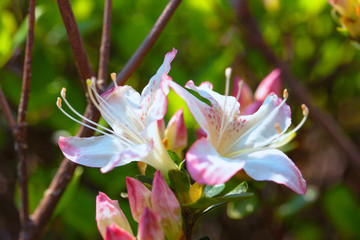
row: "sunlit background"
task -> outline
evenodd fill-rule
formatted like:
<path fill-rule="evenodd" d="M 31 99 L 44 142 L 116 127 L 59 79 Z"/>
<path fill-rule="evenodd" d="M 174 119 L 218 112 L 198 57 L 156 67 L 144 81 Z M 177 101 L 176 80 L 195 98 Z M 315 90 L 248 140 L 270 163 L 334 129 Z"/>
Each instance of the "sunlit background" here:
<path fill-rule="evenodd" d="M 304 196 L 300 196 L 283 186 L 272 183 L 249 182 L 250 190 L 255 196 L 245 201 L 222 207 L 202 219 L 195 233 L 197 239 L 203 236 L 217 239 L 360 239 L 360 169 L 354 165 L 320 126 L 313 123 L 310 118 L 289 147 L 287 153 L 300 169 L 308 184 L 308 193 Z M 338 23 L 332 18 L 330 5 L 324 0 L 252 0 L 250 4 L 251 10 L 256 18 L 267 41 L 279 58 L 289 63 L 293 72 L 310 93 L 314 104 L 334 117 L 356 144 L 360 147 L 360 54 L 348 39 L 337 31 Z M 169 75 L 183 86 L 190 78 L 197 84 L 206 81 L 212 82 L 216 90 L 223 94 L 225 82 L 224 71 L 227 66 L 233 67 L 235 75 L 240 76 L 255 90 L 259 82 L 272 70 L 259 50 L 246 45 L 230 0 L 183 0 L 179 7 L 154 46 L 127 83 L 140 92 L 161 64 L 165 53 L 175 47 L 178 51 Z M 64 116 L 56 107 L 55 103 L 62 87 L 66 87 L 68 99 L 79 112 L 85 111 L 86 102 L 64 26 L 55 1 L 37 0 L 36 14 L 35 39 L 31 93 L 27 118 L 29 125 L 28 135 L 29 149 L 29 190 L 30 212 L 35 209 L 54 175 L 63 157 L 57 143 L 57 137 L 75 135 L 80 126 Z M 100 190 L 113 199 L 118 199 L 126 215 L 131 219 L 127 200 L 120 197 L 120 193 L 125 191 L 125 175 L 137 173 L 136 163 L 115 169 L 104 175 L 97 169 L 78 167 L 72 180 L 43 235 L 43 239 L 100 239 L 95 220 L 95 197 Z M 0 0 L 0 84 L 15 114 L 20 99 L 23 58 L 27 30 L 26 17 L 29 2 L 22 0 Z M 164 0 L 118 1 L 113 1 L 111 47 L 109 72 L 119 72 L 141 43 L 168 2 Z M 11 133 L 2 113 L 0 119 L 0 231 L 17 228 L 18 220 L 14 213 L 19 201 L 16 180 L 16 154 Z M 97 70 L 101 37 L 104 1 L 94 0 L 72 0 L 71 4 L 92 66 Z M 197 125 L 181 99 L 171 92 L 169 99 L 167 119 L 180 107 L 184 107 L 190 143 L 194 142 Z M 302 118 L 300 103 L 289 90 L 289 103 L 293 113 L 293 123 L 297 124 Z M 135 231 L 135 222 L 131 222 Z"/>

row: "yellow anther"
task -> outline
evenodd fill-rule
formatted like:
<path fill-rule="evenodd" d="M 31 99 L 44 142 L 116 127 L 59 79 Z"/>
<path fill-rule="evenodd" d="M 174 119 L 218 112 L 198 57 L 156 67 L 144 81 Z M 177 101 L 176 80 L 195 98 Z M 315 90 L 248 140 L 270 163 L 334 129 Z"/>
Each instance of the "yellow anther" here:
<path fill-rule="evenodd" d="M 282 131 L 279 123 L 275 123 L 275 128 L 277 133 L 280 134 L 281 134 Z"/>
<path fill-rule="evenodd" d="M 112 81 L 116 81 L 116 73 L 112 73 L 110 74 Z"/>
<path fill-rule="evenodd" d="M 308 116 L 309 112 L 309 111 L 306 105 L 304 104 L 301 105 L 302 111 L 304 116 Z"/>
<path fill-rule="evenodd" d="M 286 99 L 288 98 L 288 93 L 287 89 L 284 89 L 283 94 L 283 98 Z"/>
<path fill-rule="evenodd" d="M 57 100 L 56 105 L 60 108 L 62 108 L 62 101 L 60 97 L 58 97 Z"/>
<path fill-rule="evenodd" d="M 92 83 L 91 79 L 87 79 L 86 82 L 86 83 L 88 86 L 89 87 L 93 86 L 92 85 Z"/>
<path fill-rule="evenodd" d="M 66 88 L 63 87 L 61 91 L 61 96 L 64 98 L 66 98 Z"/>

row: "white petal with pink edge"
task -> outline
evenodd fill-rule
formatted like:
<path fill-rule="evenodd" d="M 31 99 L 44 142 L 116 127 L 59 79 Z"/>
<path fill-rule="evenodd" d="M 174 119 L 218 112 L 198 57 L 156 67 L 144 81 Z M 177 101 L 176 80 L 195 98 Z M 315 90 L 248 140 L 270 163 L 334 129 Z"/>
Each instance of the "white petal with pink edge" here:
<path fill-rule="evenodd" d="M 189 150 L 186 155 L 186 165 L 189 172 L 194 180 L 201 184 L 206 184 L 213 185 L 223 183 L 229 180 L 233 175 L 244 167 L 246 161 L 240 160 L 235 160 L 227 158 L 220 156 L 214 147 L 204 138 L 203 138 L 196 141 Z"/>
<path fill-rule="evenodd" d="M 306 182 L 303 178 L 301 173 L 295 165 L 284 153 L 279 150 L 275 149 L 267 149 L 265 150 L 257 151 L 246 155 L 247 161 L 246 161 L 244 169 L 247 174 L 254 179 L 260 181 L 273 181 L 279 184 L 283 184 L 299 194 L 305 194 L 306 188 Z"/>

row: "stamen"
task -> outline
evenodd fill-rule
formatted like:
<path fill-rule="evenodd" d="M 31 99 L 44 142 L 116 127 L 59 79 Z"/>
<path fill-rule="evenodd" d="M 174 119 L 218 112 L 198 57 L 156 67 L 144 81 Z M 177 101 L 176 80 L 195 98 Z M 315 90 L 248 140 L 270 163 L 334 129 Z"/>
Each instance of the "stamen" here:
<path fill-rule="evenodd" d="M 92 89 L 92 83 L 90 79 L 89 78 L 86 82 L 88 86 L 89 97 L 95 106 L 101 113 L 103 117 L 105 117 L 115 125 L 122 129 L 122 130 L 130 136 L 135 140 L 140 143 L 144 143 L 143 140 L 129 129 L 128 129 L 120 124 L 121 123 L 120 121 L 116 121 L 116 118 L 110 113 L 112 112 L 106 112 L 103 110 L 109 110 L 105 108 L 104 109 L 100 107 L 96 100 L 95 100 Z"/>
<path fill-rule="evenodd" d="M 283 97 L 285 100 L 288 99 L 289 94 L 288 93 L 287 89 L 284 89 L 283 93 Z"/>
<path fill-rule="evenodd" d="M 229 88 L 231 76 L 232 70 L 229 66 L 227 69 L 226 67 L 225 74 L 226 79 L 225 92 L 225 96 L 228 96 L 229 94 Z"/>
<path fill-rule="evenodd" d="M 116 79 L 116 72 L 115 74 L 114 72 L 110 74 L 111 78 L 112 82 L 113 80 L 114 86 L 117 86 Z"/>
<path fill-rule="evenodd" d="M 277 133 L 280 134 L 281 134 L 282 130 L 279 123 L 275 123 L 275 128 Z"/>
<path fill-rule="evenodd" d="M 70 115 L 64 110 L 63 109 L 61 106 L 61 99 L 59 98 L 57 98 L 57 102 L 56 104 L 58 107 L 62 112 L 62 113 L 72 120 L 80 124 L 93 130 L 108 136 L 111 137 L 119 137 L 118 135 L 110 134 L 107 133 L 103 131 L 93 127 L 74 118 Z"/>
<path fill-rule="evenodd" d="M 236 100 L 239 101 L 239 100 L 241 93 L 243 85 L 243 82 L 245 81 L 241 80 L 238 84 L 238 91 L 236 96 Z"/>
<path fill-rule="evenodd" d="M 73 108 L 66 98 L 66 88 L 63 88 L 61 92 L 61 96 L 62 96 L 64 101 L 71 111 L 81 118 L 82 119 L 96 126 L 97 127 L 99 127 L 108 132 L 116 135 L 125 142 L 129 147 L 131 144 L 130 140 L 124 137 L 125 136 L 118 135 L 113 131 L 89 119 L 82 115 Z M 61 98 L 58 98 L 57 101 L 57 105 L 60 109 L 62 105 L 62 103 Z M 87 125 L 85 125 L 81 122 L 79 121 L 75 121 L 85 126 L 89 126 Z M 95 130 L 103 134 L 103 131 L 99 131 L 98 129 Z M 64 114 L 67 116 L 70 114 Z M 63 113 L 65 112 L 63 111 L 62 111 Z M 94 129 L 96 128 L 91 128 Z M 73 119 L 72 117 L 71 119 Z"/>

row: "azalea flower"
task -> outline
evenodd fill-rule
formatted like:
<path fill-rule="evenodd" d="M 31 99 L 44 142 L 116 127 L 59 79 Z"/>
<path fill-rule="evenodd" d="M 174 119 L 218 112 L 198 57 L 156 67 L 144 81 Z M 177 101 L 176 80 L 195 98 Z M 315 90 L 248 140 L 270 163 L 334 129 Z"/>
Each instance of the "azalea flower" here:
<path fill-rule="evenodd" d="M 159 171 L 157 171 L 153 180 L 152 191 L 148 190 L 141 182 L 133 178 L 127 177 L 126 182 L 131 212 L 135 221 L 139 223 L 137 235 L 138 239 L 155 240 L 163 240 L 165 235 L 167 239 L 183 239 L 181 210 L 180 205 L 174 194 L 167 184 Z M 96 218 L 99 231 L 105 240 L 116 239 L 136 239 L 134 236 L 127 220 L 120 208 L 117 201 L 113 201 L 103 193 L 98 193 L 96 205 Z"/>
<path fill-rule="evenodd" d="M 164 91 L 169 92 L 169 85 L 186 103 L 190 111 L 200 126 L 206 133 L 208 137 L 199 139 L 191 146 L 186 155 L 186 166 L 193 179 L 202 184 L 214 185 L 227 182 L 235 174 L 242 169 L 252 178 L 259 181 L 265 180 L 283 184 L 299 194 L 304 194 L 306 190 L 306 183 L 297 167 L 285 154 L 276 148 L 285 144 L 290 136 L 301 127 L 309 113 L 305 105 L 302 106 L 304 117 L 300 124 L 290 132 L 286 133 L 291 123 L 291 111 L 286 102 L 288 95 L 285 89 L 282 100 L 274 94 L 269 94 L 257 112 L 251 115 L 240 116 L 240 105 L 235 97 L 228 96 L 231 69 L 226 69 L 226 96 L 220 95 L 212 90 L 213 86 L 208 82 L 203 82 L 198 88 L 191 80 L 186 83 L 185 87 L 196 92 L 201 96 L 209 100 L 211 106 L 199 100 L 183 88 L 171 80 L 170 76 L 163 76 L 168 79 L 164 85 Z"/>
<path fill-rule="evenodd" d="M 70 105 L 66 99 L 66 90 L 64 87 L 61 93 L 62 98 L 71 111 L 90 124 L 83 123 L 75 119 L 62 109 L 62 102 L 59 97 L 57 103 L 60 110 L 67 116 L 77 122 L 98 132 L 104 135 L 85 138 L 75 137 L 60 137 L 59 141 L 59 145 L 65 157 L 74 162 L 85 166 L 101 168 L 101 172 L 105 173 L 111 170 L 115 167 L 123 165 L 133 161 L 141 161 L 150 165 L 159 170 L 166 175 L 169 170 L 177 167 L 168 154 L 160 137 L 157 122 L 164 117 L 167 107 L 167 101 L 166 96 L 160 87 L 162 80 L 162 75 L 168 73 L 171 67 L 170 64 L 177 52 L 174 48 L 173 51 L 166 54 L 164 62 L 140 94 L 129 86 L 116 86 L 116 75 L 112 73 L 112 79 L 114 82 L 114 87 L 109 91 L 99 95 L 94 84 L 95 79 L 87 80 L 89 95 L 93 103 L 110 126 L 111 129 L 102 126 L 86 118 L 80 114 Z M 88 124 L 94 125 L 99 128 L 95 128 Z"/>

